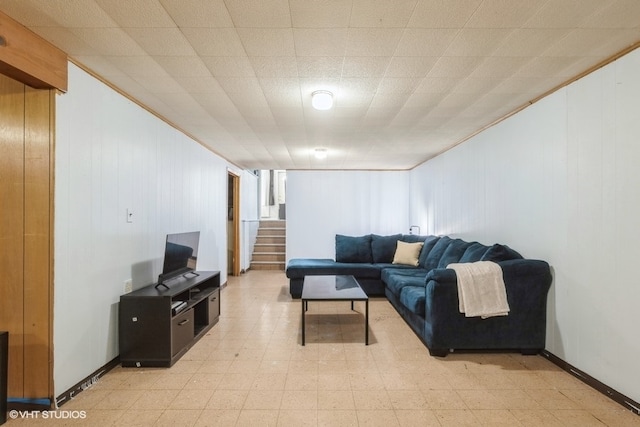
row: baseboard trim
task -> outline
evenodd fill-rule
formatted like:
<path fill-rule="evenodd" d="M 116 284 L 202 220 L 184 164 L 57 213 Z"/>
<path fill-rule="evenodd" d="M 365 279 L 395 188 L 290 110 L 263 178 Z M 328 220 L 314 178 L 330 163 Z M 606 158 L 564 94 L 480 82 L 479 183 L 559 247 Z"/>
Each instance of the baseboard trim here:
<path fill-rule="evenodd" d="M 120 359 L 118 355 L 117 357 L 101 367 L 56 398 L 56 408 L 60 407 L 72 399 L 81 392 L 90 387 L 94 384 L 100 381 L 101 378 L 108 372 L 120 364 Z"/>
<path fill-rule="evenodd" d="M 640 415 L 640 403 L 637 402 L 622 394 L 584 372 L 555 355 L 544 349 L 541 354 L 541 355 L 550 361 L 575 377 L 629 410 L 636 415 Z"/>

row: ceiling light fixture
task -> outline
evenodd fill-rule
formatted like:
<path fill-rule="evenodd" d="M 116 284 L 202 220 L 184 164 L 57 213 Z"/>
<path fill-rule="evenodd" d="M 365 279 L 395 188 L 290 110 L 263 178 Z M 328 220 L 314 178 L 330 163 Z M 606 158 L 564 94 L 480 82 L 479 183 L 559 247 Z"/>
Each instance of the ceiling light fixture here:
<path fill-rule="evenodd" d="M 316 159 L 321 160 L 326 158 L 327 156 L 327 149 L 323 148 L 315 148 L 314 151 L 314 155 Z"/>
<path fill-rule="evenodd" d="M 333 102 L 333 95 L 330 91 L 324 90 L 319 90 L 312 93 L 312 106 L 317 110 L 328 110 L 332 108 Z"/>

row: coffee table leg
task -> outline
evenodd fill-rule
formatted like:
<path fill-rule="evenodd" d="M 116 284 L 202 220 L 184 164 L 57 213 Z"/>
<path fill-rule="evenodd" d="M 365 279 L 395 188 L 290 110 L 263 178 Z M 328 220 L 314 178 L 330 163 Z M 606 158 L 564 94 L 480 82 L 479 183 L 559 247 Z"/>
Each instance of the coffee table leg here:
<path fill-rule="evenodd" d="M 302 311 L 301 309 L 302 315 L 302 346 L 305 346 L 305 300 L 302 300 Z"/>
<path fill-rule="evenodd" d="M 365 345 L 368 345 L 368 338 L 369 336 L 368 331 L 368 327 L 369 307 L 369 301 L 367 300 L 365 300 L 365 307 L 366 305 L 365 314 Z"/>

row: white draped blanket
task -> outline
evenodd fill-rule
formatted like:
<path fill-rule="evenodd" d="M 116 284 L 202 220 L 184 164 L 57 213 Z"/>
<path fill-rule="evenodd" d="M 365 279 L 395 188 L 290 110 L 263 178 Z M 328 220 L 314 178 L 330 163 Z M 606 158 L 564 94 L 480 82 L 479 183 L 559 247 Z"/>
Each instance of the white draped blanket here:
<path fill-rule="evenodd" d="M 461 313 L 465 313 L 465 317 L 472 317 L 479 316 L 486 318 L 496 316 L 507 316 L 510 310 L 507 299 L 506 291 L 501 268 L 498 264 L 488 261 L 481 261 L 470 263 L 452 263 L 446 267 L 455 270 L 457 277 L 457 284 L 459 299 L 459 309 Z"/>

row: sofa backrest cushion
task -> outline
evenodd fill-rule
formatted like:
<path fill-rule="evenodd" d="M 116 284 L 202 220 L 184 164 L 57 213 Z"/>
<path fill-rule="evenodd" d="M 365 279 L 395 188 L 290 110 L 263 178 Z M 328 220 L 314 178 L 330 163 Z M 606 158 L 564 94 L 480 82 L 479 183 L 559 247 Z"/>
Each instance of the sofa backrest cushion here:
<path fill-rule="evenodd" d="M 401 240 L 408 243 L 423 242 L 428 238 L 433 236 L 418 235 L 412 234 L 405 234 L 401 236 L 400 240 Z"/>
<path fill-rule="evenodd" d="M 467 263 L 480 261 L 482 257 L 489 248 L 489 247 L 477 242 L 472 242 L 470 246 L 468 246 L 464 253 L 458 262 L 461 263 Z"/>
<path fill-rule="evenodd" d="M 371 235 L 359 236 L 358 237 L 341 235 L 337 234 L 335 237 L 336 262 L 353 263 L 372 263 L 371 240 Z"/>
<path fill-rule="evenodd" d="M 437 268 L 439 262 L 442 256 L 449 245 L 453 239 L 447 236 L 441 236 L 436 242 L 432 248 L 427 255 L 424 266 L 425 269 L 430 270 Z"/>
<path fill-rule="evenodd" d="M 431 251 L 439 240 L 441 238 L 437 236 L 426 236 L 422 250 L 419 257 L 419 267 L 425 268 L 426 263 L 429 255 Z"/>
<path fill-rule="evenodd" d="M 384 236 L 373 234 L 371 236 L 371 247 L 372 259 L 374 263 L 391 263 L 394 257 L 398 240 L 403 236 L 400 234 Z"/>
<path fill-rule="evenodd" d="M 446 268 L 449 264 L 454 263 L 458 263 L 460 259 L 471 244 L 472 243 L 459 239 L 453 239 L 450 243 L 444 252 L 438 263 L 438 268 Z"/>
<path fill-rule="evenodd" d="M 480 261 L 490 261 L 497 262 L 515 259 L 522 259 L 523 257 L 516 251 L 510 248 L 507 245 L 495 244 L 489 247 L 482 257 Z"/>

